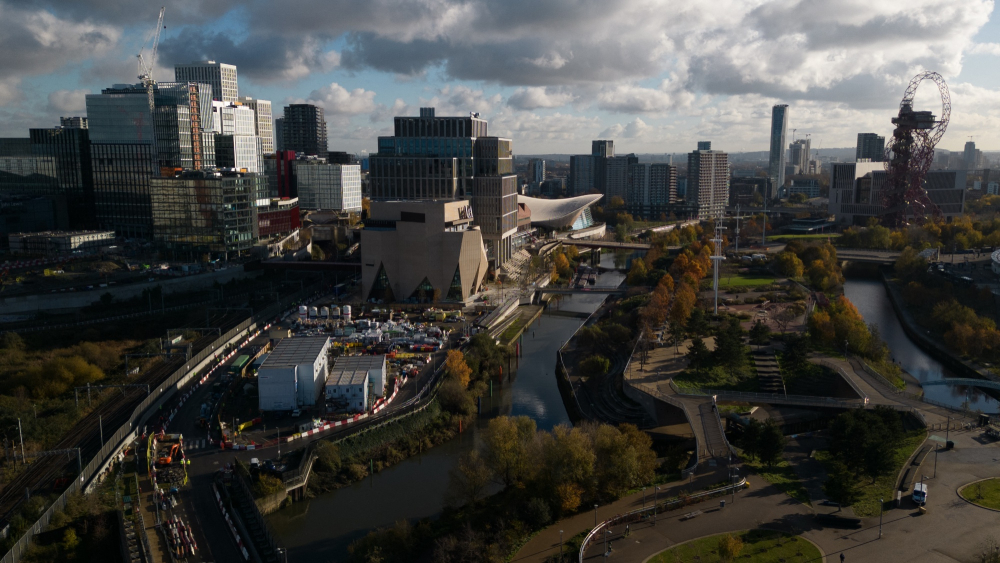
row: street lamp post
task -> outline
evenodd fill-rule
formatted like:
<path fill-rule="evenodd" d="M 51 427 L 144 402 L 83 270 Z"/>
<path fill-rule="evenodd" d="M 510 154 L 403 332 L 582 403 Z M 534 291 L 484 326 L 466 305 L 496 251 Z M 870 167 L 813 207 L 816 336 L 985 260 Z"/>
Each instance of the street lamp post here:
<path fill-rule="evenodd" d="M 560 557 L 559 559 L 560 563 L 562 563 L 563 559 L 563 530 L 559 530 L 560 536 Z"/>
<path fill-rule="evenodd" d="M 655 527 L 656 523 L 657 504 L 658 496 L 658 492 L 660 489 L 660 487 L 656 485 L 654 492 L 653 515 L 653 524 Z"/>
<path fill-rule="evenodd" d="M 645 506 L 645 493 L 646 487 L 642 487 L 643 497 L 643 504 L 642 506 L 644 512 Z"/>
<path fill-rule="evenodd" d="M 883 510 L 884 508 L 884 499 L 880 497 L 880 512 L 879 535 L 879 539 L 881 539 L 882 535 Z"/>
<path fill-rule="evenodd" d="M 594 505 L 595 517 L 595 522 L 594 526 L 596 529 L 597 525 L 597 514 L 598 504 L 595 503 Z"/>

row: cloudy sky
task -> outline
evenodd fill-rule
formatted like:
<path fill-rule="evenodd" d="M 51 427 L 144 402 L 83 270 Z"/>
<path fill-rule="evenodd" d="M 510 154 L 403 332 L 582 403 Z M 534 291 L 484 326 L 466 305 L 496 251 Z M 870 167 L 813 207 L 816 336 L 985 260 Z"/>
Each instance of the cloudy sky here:
<path fill-rule="evenodd" d="M 853 146 L 860 130 L 891 134 L 890 119 L 911 76 L 924 69 L 939 71 L 949 83 L 953 105 L 952 123 L 939 147 L 958 151 L 971 135 L 981 149 L 1000 149 L 1000 22 L 992 0 L 690 0 L 265 0 L 166 0 L 166 15 L 155 78 L 173 80 L 173 63 L 209 59 L 238 65 L 240 93 L 272 100 L 279 116 L 283 104 L 306 100 L 326 107 L 331 150 L 375 151 L 377 135 L 390 134 L 393 115 L 415 115 L 421 106 L 436 106 L 438 115 L 463 115 L 475 110 L 490 121 L 490 134 L 513 137 L 517 154 L 588 152 L 591 138 L 614 138 L 618 152 L 688 152 L 701 139 L 730 152 L 766 150 L 771 105 L 790 104 L 790 125 L 799 137 L 810 134 L 813 148 Z M 27 136 L 27 128 L 55 125 L 59 115 L 83 115 L 85 95 L 114 83 L 136 81 L 135 54 L 155 24 L 159 3 L 112 0 L 0 0 L 0 129 L 0 136 Z M 918 106 L 940 113 L 940 100 L 927 82 L 918 94 Z"/>

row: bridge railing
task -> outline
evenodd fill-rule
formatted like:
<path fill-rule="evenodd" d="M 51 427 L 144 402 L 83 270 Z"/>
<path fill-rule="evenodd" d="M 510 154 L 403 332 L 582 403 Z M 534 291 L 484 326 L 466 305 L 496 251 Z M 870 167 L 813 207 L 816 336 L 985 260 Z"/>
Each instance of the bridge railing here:
<path fill-rule="evenodd" d="M 821 360 L 819 364 L 827 368 L 835 371 L 840 375 L 842 379 L 846 381 L 859 397 L 863 399 L 866 405 L 869 401 L 869 397 L 864 393 L 852 378 L 848 376 L 844 369 L 826 360 Z"/>

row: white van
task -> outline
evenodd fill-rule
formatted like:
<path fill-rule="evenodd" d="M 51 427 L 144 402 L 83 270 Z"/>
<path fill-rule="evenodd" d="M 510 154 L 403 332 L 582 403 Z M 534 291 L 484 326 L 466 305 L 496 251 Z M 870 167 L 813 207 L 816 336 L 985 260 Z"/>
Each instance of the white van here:
<path fill-rule="evenodd" d="M 919 482 L 914 485 L 912 496 L 913 502 L 919 506 L 923 506 L 926 504 L 927 496 L 927 483 Z"/>

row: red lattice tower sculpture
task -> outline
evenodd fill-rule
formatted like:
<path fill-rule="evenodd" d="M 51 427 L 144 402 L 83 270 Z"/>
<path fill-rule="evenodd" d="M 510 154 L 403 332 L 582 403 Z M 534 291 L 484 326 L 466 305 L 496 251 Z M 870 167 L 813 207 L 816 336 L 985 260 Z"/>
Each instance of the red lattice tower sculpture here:
<path fill-rule="evenodd" d="M 923 185 L 924 178 L 933 162 L 934 148 L 944 134 L 950 121 L 951 103 L 949 90 L 943 78 L 936 72 L 925 71 L 914 77 L 909 84 L 901 102 L 898 116 L 891 120 L 896 125 L 891 142 L 886 148 L 886 168 L 888 175 L 883 192 L 882 201 L 884 208 L 883 223 L 889 226 L 903 226 L 913 220 L 920 224 L 930 215 L 937 217 L 941 215 L 940 209 L 930 199 Z M 913 111 L 913 100 L 918 86 L 925 80 L 931 80 L 937 85 L 942 103 L 941 119 L 937 121 L 931 111 Z"/>

